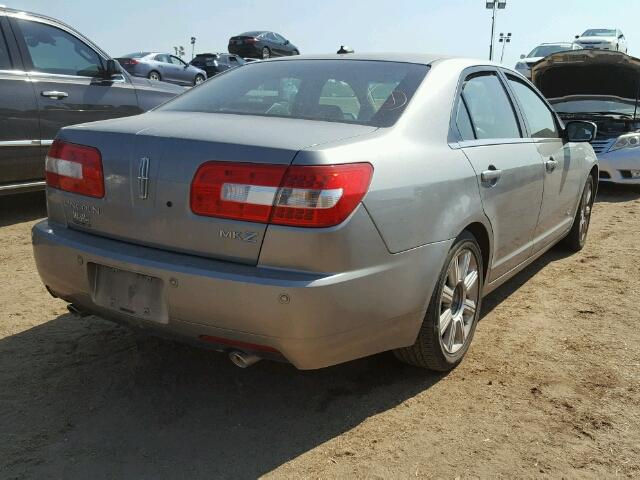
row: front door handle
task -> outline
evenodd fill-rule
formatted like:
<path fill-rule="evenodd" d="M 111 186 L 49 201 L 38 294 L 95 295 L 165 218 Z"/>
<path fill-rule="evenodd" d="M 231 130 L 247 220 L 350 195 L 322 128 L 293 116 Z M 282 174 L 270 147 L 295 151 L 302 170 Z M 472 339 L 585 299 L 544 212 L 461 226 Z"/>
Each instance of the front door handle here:
<path fill-rule="evenodd" d="M 481 174 L 481 181 L 483 186 L 488 187 L 494 187 L 501 177 L 503 171 L 496 169 L 492 164 L 488 170 L 483 171 Z"/>
<path fill-rule="evenodd" d="M 551 157 L 546 161 L 545 162 L 545 168 L 547 172 L 547 173 L 551 173 L 557 168 L 558 164 L 558 162 L 552 157 Z"/>
<path fill-rule="evenodd" d="M 68 97 L 68 93 L 67 92 L 57 91 L 42 91 L 40 95 L 51 98 L 60 99 Z"/>

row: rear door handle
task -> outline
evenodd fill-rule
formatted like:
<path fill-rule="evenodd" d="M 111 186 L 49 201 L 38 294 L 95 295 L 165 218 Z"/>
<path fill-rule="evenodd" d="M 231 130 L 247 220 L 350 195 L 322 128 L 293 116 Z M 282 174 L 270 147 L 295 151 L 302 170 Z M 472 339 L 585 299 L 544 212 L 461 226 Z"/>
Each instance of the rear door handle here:
<path fill-rule="evenodd" d="M 491 165 L 488 170 L 483 171 L 481 174 L 481 181 L 484 187 L 492 187 L 498 182 L 501 177 L 502 171 L 497 169 Z"/>
<path fill-rule="evenodd" d="M 41 95 L 46 97 L 60 99 L 68 97 L 68 93 L 67 92 L 57 91 L 43 91 L 42 90 Z"/>
<path fill-rule="evenodd" d="M 558 164 L 559 163 L 552 158 L 552 157 L 545 161 L 545 168 L 547 172 L 547 173 L 551 173 L 557 168 Z"/>

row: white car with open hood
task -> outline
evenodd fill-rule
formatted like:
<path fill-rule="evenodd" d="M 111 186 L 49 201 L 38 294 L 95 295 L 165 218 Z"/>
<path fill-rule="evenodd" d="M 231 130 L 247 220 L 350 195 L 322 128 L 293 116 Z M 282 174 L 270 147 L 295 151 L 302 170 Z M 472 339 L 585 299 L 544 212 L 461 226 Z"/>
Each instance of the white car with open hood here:
<path fill-rule="evenodd" d="M 640 90 L 640 59 L 625 54 L 621 52 L 588 50 L 579 50 L 551 55 L 535 65 L 532 70 L 532 81 L 547 98 L 552 106 L 564 121 L 575 120 L 586 120 L 598 124 L 597 136 L 591 143 L 599 159 L 600 181 L 624 184 L 640 184 L 640 108 L 638 108 L 638 94 Z"/>
<path fill-rule="evenodd" d="M 582 47 L 577 44 L 570 42 L 556 42 L 554 43 L 543 43 L 534 48 L 528 55 L 522 54 L 520 57 L 520 61 L 515 65 L 515 69 L 526 78 L 531 79 L 531 67 L 536 63 L 549 55 L 560 52 L 581 49 Z"/>

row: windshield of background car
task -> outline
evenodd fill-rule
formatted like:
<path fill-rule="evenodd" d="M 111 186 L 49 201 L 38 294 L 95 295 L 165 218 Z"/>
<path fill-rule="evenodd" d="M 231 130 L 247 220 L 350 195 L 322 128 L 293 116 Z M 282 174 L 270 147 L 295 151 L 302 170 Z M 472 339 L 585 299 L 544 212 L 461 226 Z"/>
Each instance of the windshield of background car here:
<path fill-rule="evenodd" d="M 605 98 L 601 99 L 566 99 L 550 100 L 552 107 L 559 113 L 608 113 L 626 115 L 633 115 L 635 108 L 635 100 L 629 99 L 620 99 Z"/>
<path fill-rule="evenodd" d="M 582 36 L 587 37 L 609 37 L 616 36 L 616 32 L 615 30 L 607 29 L 592 29 L 584 32 Z"/>
<path fill-rule="evenodd" d="M 183 111 L 280 117 L 350 123 L 382 127 L 392 126 L 399 118 L 427 73 L 429 66 L 416 64 L 384 61 L 346 60 L 295 60 L 252 63 L 242 68 L 231 70 L 178 97 L 158 109 L 164 111 Z"/>
<path fill-rule="evenodd" d="M 539 46 L 529 53 L 528 58 L 536 57 L 545 57 L 552 54 L 563 51 L 571 50 L 571 46 L 557 45 L 546 45 L 542 46 Z"/>

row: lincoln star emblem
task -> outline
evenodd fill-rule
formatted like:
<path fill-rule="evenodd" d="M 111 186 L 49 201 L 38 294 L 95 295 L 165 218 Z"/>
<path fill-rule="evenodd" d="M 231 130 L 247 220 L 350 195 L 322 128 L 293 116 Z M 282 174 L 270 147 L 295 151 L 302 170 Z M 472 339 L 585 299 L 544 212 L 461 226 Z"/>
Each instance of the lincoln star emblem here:
<path fill-rule="evenodd" d="M 138 178 L 138 195 L 140 199 L 144 199 L 148 198 L 149 171 L 149 165 L 150 161 L 148 157 L 142 157 L 139 163 Z"/>

